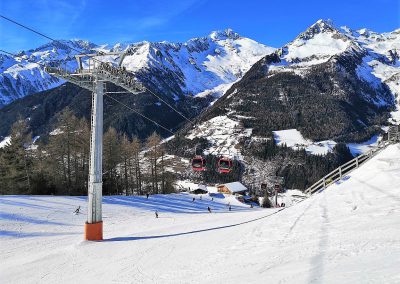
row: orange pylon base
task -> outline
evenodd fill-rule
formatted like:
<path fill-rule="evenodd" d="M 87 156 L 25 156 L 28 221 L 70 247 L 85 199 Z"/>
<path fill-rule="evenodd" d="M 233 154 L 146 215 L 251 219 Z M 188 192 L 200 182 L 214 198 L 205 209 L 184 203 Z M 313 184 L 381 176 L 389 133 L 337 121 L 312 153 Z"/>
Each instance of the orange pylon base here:
<path fill-rule="evenodd" d="M 89 240 L 94 241 L 103 240 L 103 222 L 101 221 L 102 222 L 92 223 L 85 223 L 85 240 Z"/>

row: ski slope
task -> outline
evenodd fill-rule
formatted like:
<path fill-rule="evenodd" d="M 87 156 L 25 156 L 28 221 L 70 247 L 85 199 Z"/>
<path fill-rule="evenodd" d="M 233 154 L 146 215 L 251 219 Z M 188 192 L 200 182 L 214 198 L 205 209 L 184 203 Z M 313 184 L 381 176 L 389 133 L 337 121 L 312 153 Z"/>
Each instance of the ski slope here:
<path fill-rule="evenodd" d="M 238 202 L 232 197 L 219 197 L 212 200 L 204 195 L 202 200 L 192 201 L 192 195 L 184 194 L 151 196 L 148 201 L 142 197 L 130 197 L 110 196 L 104 198 L 104 242 L 82 242 L 85 214 L 73 215 L 73 211 L 79 204 L 85 211 L 86 197 L 1 196 L 0 235 L 1 283 L 99 283 L 400 283 L 400 144 L 388 147 L 338 183 L 302 202 L 282 210 L 251 208 Z M 161 218 L 154 218 L 154 210 L 159 210 Z M 212 206 L 213 214 L 207 213 L 206 206 Z M 226 205 L 229 201 L 234 210 L 229 212 Z"/>

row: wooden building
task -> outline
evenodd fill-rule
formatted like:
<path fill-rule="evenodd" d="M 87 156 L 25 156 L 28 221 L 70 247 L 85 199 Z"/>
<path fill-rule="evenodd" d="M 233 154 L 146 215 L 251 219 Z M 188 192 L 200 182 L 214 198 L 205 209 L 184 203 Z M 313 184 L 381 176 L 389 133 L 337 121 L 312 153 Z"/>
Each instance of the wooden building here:
<path fill-rule="evenodd" d="M 244 185 L 239 182 L 232 182 L 230 183 L 222 184 L 217 186 L 218 191 L 219 193 L 228 194 L 240 194 L 244 195 L 247 190 L 248 192 L 248 190 Z"/>

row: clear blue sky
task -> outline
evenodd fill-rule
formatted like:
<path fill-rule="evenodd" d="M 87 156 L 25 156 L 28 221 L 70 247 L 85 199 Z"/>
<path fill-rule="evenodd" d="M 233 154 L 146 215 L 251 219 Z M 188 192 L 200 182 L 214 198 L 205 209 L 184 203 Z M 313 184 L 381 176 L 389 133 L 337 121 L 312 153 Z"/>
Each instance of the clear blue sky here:
<path fill-rule="evenodd" d="M 0 0 L 0 14 L 7 16 L 58 39 L 80 38 L 99 44 L 106 43 L 147 41 L 185 41 L 193 37 L 206 36 L 213 30 L 231 28 L 240 34 L 271 46 L 279 47 L 293 39 L 296 35 L 321 18 L 332 19 L 337 26 L 346 25 L 354 29 L 365 27 L 378 32 L 391 31 L 400 27 L 400 0 L 286 0 L 244 0 L 240 1 L 232 0 L 122 0 L 80 0 Z M 0 48 L 14 52 L 35 47 L 48 41 L 0 19 Z"/>

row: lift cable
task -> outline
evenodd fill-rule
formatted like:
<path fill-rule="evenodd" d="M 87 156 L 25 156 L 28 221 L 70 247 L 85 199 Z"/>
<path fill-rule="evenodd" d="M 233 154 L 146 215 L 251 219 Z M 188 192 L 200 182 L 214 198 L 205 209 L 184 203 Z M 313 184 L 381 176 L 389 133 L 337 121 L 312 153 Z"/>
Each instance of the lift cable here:
<path fill-rule="evenodd" d="M 110 96 L 106 91 L 104 95 L 116 102 L 120 104 L 137 114 L 156 125 L 157 126 L 165 130 L 173 135 L 176 134 L 167 128 L 150 118 L 142 114 L 138 111 L 132 108 L 118 100 L 111 96 Z M 0 49 L 0 52 L 10 55 L 14 57 L 16 57 L 18 56 L 14 54 L 4 50 Z M 42 67 L 47 67 L 44 64 L 27 60 L 28 62 L 36 64 Z"/>
<path fill-rule="evenodd" d="M 75 48 L 70 46 L 67 44 L 48 36 L 36 30 L 18 22 L 14 20 L 4 16 L 0 14 L 0 17 L 10 22 L 28 30 L 41 36 L 45 38 L 58 43 L 71 49 L 80 53 L 81 53 L 81 51 Z M 194 125 L 193 121 L 184 115 L 170 104 L 163 99 L 148 88 L 144 86 L 143 86 L 145 90 L 152 94 L 152 95 L 156 97 L 165 104 L 180 115 L 181 116 L 187 121 Z M 93 58 L 93 60 L 98 62 L 99 63 L 104 63 L 104 62 L 95 58 Z M 82 54 L 88 56 L 90 55 L 86 53 L 85 53 Z"/>

